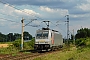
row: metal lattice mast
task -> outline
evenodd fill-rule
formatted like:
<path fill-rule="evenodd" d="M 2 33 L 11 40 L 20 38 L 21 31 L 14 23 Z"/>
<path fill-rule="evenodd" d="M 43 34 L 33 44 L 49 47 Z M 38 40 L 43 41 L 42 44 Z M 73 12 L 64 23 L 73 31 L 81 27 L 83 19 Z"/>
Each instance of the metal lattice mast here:
<path fill-rule="evenodd" d="M 66 23 L 67 21 L 67 44 L 69 41 L 69 15 L 66 15 L 67 19 Z"/>

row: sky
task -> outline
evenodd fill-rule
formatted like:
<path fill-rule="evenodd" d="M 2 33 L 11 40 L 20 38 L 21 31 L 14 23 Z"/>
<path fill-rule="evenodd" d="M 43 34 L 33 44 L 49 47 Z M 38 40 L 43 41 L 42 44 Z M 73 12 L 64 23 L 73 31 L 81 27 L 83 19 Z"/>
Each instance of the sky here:
<path fill-rule="evenodd" d="M 74 34 L 76 34 L 77 30 L 81 28 L 90 28 L 90 22 L 89 24 L 90 20 L 89 21 L 90 17 L 90 0 L 0 0 L 0 32 L 4 33 L 2 34 L 15 33 L 20 33 L 21 35 L 22 29 L 22 23 L 21 25 L 22 16 L 25 20 L 24 21 L 24 25 L 28 24 L 28 25 L 24 27 L 24 31 L 30 32 L 29 33 L 33 36 L 35 36 L 35 33 L 37 29 L 41 29 L 42 27 L 46 27 L 46 24 L 42 21 L 50 21 L 50 29 L 58 30 L 63 36 L 64 37 L 66 37 L 67 29 L 67 23 L 65 22 L 67 19 L 66 15 L 69 15 L 69 28 L 70 34 L 73 34 L 73 30 L 74 30 Z M 32 21 L 33 20 L 35 21 Z M 30 22 L 32 23 L 29 23 Z"/>

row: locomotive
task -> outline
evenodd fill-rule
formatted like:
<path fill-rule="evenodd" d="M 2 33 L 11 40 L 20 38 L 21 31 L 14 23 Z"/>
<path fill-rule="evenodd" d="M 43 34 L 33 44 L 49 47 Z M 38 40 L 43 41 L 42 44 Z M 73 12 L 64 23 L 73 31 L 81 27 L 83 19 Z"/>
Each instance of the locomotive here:
<path fill-rule="evenodd" d="M 50 28 L 42 28 L 42 30 L 38 29 L 40 30 L 36 30 L 35 40 L 34 49 L 35 50 L 44 51 L 42 50 L 47 51 L 52 50 L 63 47 L 63 39 L 61 33 L 57 32 L 59 31 L 48 29 Z"/>

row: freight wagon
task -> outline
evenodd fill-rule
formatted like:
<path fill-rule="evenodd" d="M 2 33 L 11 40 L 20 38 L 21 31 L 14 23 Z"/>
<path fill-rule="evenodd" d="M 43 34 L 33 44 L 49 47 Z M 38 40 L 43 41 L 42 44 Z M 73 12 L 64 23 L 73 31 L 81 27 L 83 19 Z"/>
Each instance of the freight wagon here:
<path fill-rule="evenodd" d="M 58 31 L 52 30 L 48 28 L 42 28 L 42 30 L 37 30 L 36 33 L 35 38 L 35 42 L 34 49 L 37 50 L 43 51 L 44 50 L 49 51 L 47 50 L 52 50 L 57 48 L 61 48 L 63 45 L 63 40 L 62 36 Z"/>

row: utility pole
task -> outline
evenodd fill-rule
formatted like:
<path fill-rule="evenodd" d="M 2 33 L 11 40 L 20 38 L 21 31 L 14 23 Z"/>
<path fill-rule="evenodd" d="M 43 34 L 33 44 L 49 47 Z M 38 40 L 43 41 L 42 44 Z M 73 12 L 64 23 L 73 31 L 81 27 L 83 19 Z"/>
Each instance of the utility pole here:
<path fill-rule="evenodd" d="M 28 25 L 30 23 L 35 20 L 36 20 L 38 19 L 33 19 L 28 23 L 24 25 L 24 21 L 25 19 L 23 17 L 21 21 L 22 25 L 22 31 L 21 42 L 21 50 L 23 50 L 23 43 L 24 39 L 23 41 L 24 35 L 24 27 Z"/>
<path fill-rule="evenodd" d="M 66 20 L 67 24 L 67 45 L 69 42 L 69 15 L 64 16 L 67 17 L 67 22 Z"/>
<path fill-rule="evenodd" d="M 23 41 L 24 33 L 23 35 L 24 31 L 24 21 L 25 19 L 23 17 L 21 21 L 22 25 L 22 31 L 21 42 L 21 50 L 23 50 Z"/>

